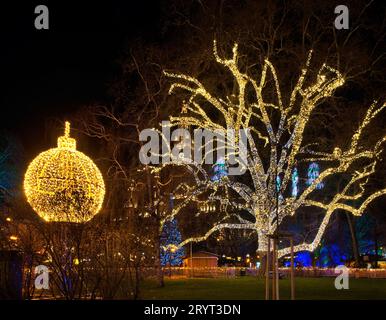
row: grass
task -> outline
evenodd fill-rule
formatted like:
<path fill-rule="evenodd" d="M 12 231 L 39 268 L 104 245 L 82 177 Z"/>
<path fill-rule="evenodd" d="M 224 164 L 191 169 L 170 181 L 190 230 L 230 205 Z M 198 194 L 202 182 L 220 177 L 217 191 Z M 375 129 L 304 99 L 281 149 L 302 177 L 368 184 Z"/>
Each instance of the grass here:
<path fill-rule="evenodd" d="M 182 279 L 165 279 L 165 288 L 158 288 L 155 282 L 145 282 L 142 292 L 142 299 L 151 300 L 188 300 L 192 299 L 205 300 L 253 300 L 264 299 L 265 295 L 265 289 L 264 280 L 253 277 L 245 276 L 246 277 L 208 279 L 204 278 Z M 386 279 L 369 279 L 365 278 L 357 279 L 349 279 L 349 290 L 339 290 L 335 289 L 334 282 L 335 278 L 296 278 L 296 300 L 351 299 L 361 300 L 370 299 L 386 299 Z M 280 295 L 281 299 L 290 299 L 290 284 L 288 279 L 282 279 L 280 282 Z"/>

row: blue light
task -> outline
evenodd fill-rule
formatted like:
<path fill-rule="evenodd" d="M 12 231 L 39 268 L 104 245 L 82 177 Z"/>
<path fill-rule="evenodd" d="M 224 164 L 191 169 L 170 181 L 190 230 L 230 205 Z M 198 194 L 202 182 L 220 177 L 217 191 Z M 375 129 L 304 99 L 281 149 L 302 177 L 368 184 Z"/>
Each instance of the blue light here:
<path fill-rule="evenodd" d="M 334 244 L 329 244 L 331 245 L 323 245 L 319 252 L 319 257 L 317 261 L 316 265 L 320 267 L 334 267 L 338 265 L 342 265 L 346 263 L 347 257 L 346 255 L 338 245 Z"/>
<path fill-rule="evenodd" d="M 307 267 L 311 267 L 312 265 L 312 257 L 310 252 L 309 252 L 303 251 L 305 252 L 298 252 L 295 259 L 294 258 L 295 264 L 296 266 Z"/>
<path fill-rule="evenodd" d="M 308 178 L 306 183 L 308 186 L 312 184 L 314 180 L 318 178 L 320 173 L 319 166 L 317 163 L 313 162 L 309 165 L 307 176 L 308 174 Z M 322 189 L 324 187 L 324 183 L 322 182 L 318 184 L 316 188 L 318 189 Z"/>
<path fill-rule="evenodd" d="M 164 224 L 163 229 L 161 235 L 161 253 L 160 257 L 162 266 L 180 266 L 182 263 L 182 259 L 185 253 L 183 247 L 173 252 L 170 249 L 166 250 L 162 247 L 169 245 L 178 245 L 182 240 L 181 234 L 178 228 L 178 224 L 176 219 L 172 219 L 174 220 L 168 221 Z"/>
<path fill-rule="evenodd" d="M 292 193 L 292 197 L 296 198 L 298 194 L 298 186 L 299 180 L 298 171 L 296 167 L 295 167 L 293 171 L 291 179 L 292 181 L 292 190 L 291 195 Z"/>
<path fill-rule="evenodd" d="M 211 178 L 212 181 L 220 181 L 222 178 L 227 176 L 228 174 L 228 172 L 226 164 L 224 159 L 222 158 L 220 158 L 213 167 L 213 175 Z"/>

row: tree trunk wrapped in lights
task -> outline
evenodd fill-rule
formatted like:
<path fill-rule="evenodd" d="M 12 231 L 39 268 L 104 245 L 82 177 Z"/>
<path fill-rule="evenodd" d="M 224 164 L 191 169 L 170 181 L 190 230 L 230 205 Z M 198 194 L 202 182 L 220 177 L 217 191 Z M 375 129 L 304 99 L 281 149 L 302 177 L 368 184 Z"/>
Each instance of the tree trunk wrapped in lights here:
<path fill-rule="evenodd" d="M 235 94 L 219 98 L 213 94 L 197 79 L 188 75 L 165 72 L 165 75 L 175 81 L 170 88 L 170 95 L 179 90 L 187 92 L 187 97 L 183 103 L 183 111 L 179 117 L 170 117 L 171 127 L 196 128 L 222 131 L 225 136 L 228 129 L 233 129 L 236 133 L 243 129 L 249 129 L 248 140 L 247 163 L 243 164 L 252 181 L 249 185 L 236 181 L 236 177 L 229 176 L 217 181 L 211 181 L 203 165 L 193 161 L 185 162 L 180 159 L 168 164 L 185 166 L 194 175 L 195 185 L 180 185 L 180 190 L 182 195 L 169 217 L 165 218 L 164 222 L 178 214 L 190 202 L 198 201 L 200 195 L 212 190 L 209 200 L 217 199 L 232 205 L 230 200 L 221 198 L 220 188 L 229 188 L 238 194 L 244 201 L 244 210 L 250 213 L 249 219 L 236 214 L 225 213 L 205 234 L 184 240 L 179 246 L 192 242 L 203 241 L 216 231 L 227 228 L 256 230 L 259 238 L 259 251 L 266 251 L 267 236 L 275 233 L 285 217 L 292 216 L 302 207 L 316 207 L 324 211 L 324 216 L 315 237 L 311 243 L 302 243 L 295 246 L 295 252 L 304 250 L 313 251 L 318 245 L 334 211 L 338 209 L 344 210 L 356 216 L 361 215 L 371 201 L 386 193 L 386 188 L 368 195 L 365 191 L 365 186 L 374 170 L 381 151 L 381 144 L 386 140 L 383 136 L 369 150 L 360 144 L 363 133 L 373 119 L 386 105 L 378 105 L 375 101 L 369 108 L 346 149 L 336 147 L 327 152 L 311 150 L 311 145 L 304 145 L 304 133 L 314 109 L 326 98 L 331 97 L 336 89 L 344 84 L 345 80 L 339 71 L 325 64 L 321 66 L 315 76 L 310 75 L 311 51 L 292 91 L 288 96 L 288 101 L 284 101 L 275 67 L 267 58 L 261 69 L 260 79 L 255 79 L 247 73 L 240 70 L 238 46 L 234 44 L 232 57 L 228 59 L 220 57 L 214 41 L 214 55 L 216 62 L 229 71 L 233 77 Z M 304 161 L 323 163 L 324 170 L 309 184 L 294 194 L 290 190 L 292 177 L 297 164 Z M 341 191 L 326 202 L 320 201 L 315 195 L 316 191 L 327 179 L 340 174 L 344 174 L 350 177 Z M 268 100 L 265 93 L 268 87 L 275 92 L 275 98 Z M 278 256 L 289 254 L 290 248 L 281 248 Z M 362 199 L 360 207 L 355 208 L 350 202 Z M 228 154 L 230 149 L 237 153 L 234 144 L 226 145 Z M 362 169 L 352 170 L 359 163 Z M 153 170 L 161 170 L 164 165 Z"/>

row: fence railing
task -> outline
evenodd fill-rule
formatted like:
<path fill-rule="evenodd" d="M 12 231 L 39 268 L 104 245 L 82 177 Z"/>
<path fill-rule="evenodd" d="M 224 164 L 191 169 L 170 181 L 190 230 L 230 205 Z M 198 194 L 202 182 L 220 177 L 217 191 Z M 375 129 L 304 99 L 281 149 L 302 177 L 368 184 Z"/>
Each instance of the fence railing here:
<path fill-rule="evenodd" d="M 208 278 L 231 277 L 235 277 L 239 271 L 240 268 L 218 267 L 202 267 L 198 268 L 182 267 L 174 267 L 170 268 L 164 268 L 164 275 L 174 277 L 201 277 Z"/>
<path fill-rule="evenodd" d="M 245 275 L 250 276 L 262 276 L 261 270 L 254 268 L 230 267 L 209 267 L 205 268 L 171 267 L 163 268 L 165 277 L 170 277 L 174 278 L 183 277 L 221 278 L 219 277 L 228 278 Z M 337 275 L 334 268 L 295 268 L 295 277 L 336 277 Z M 386 269 L 367 269 L 349 268 L 349 276 L 352 278 L 386 278 Z M 290 269 L 288 268 L 279 268 L 279 270 L 281 277 L 289 277 Z"/>

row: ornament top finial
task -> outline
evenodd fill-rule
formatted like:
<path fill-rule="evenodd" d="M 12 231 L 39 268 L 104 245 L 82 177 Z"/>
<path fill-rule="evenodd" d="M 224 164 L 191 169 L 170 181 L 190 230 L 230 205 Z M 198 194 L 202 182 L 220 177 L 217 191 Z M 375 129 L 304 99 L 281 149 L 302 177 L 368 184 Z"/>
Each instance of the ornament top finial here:
<path fill-rule="evenodd" d="M 58 140 L 58 147 L 60 148 L 64 148 L 74 150 L 76 150 L 76 140 L 70 137 L 70 122 L 66 121 L 65 124 L 64 136 L 59 137 Z"/>
<path fill-rule="evenodd" d="M 65 124 L 65 130 L 64 135 L 67 139 L 70 135 L 70 122 L 66 121 Z"/>

